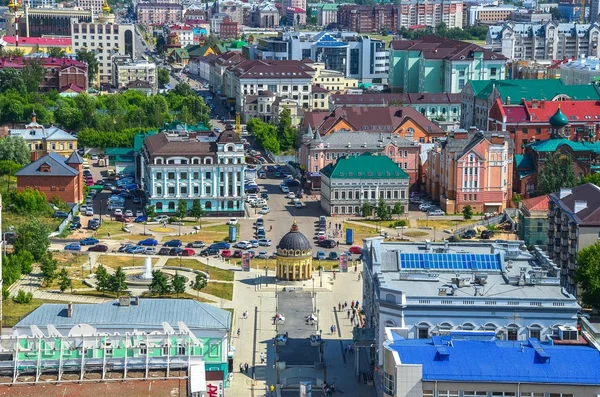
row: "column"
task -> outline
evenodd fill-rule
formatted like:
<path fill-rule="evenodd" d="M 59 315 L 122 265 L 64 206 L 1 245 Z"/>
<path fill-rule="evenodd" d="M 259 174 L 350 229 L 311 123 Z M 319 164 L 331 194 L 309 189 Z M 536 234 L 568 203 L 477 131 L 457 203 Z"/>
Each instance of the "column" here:
<path fill-rule="evenodd" d="M 229 189 L 228 183 L 229 177 L 229 171 L 224 171 L 224 196 L 227 197 L 230 195 L 228 193 Z"/>
<path fill-rule="evenodd" d="M 180 170 L 176 168 L 175 173 L 175 197 L 180 199 L 181 195 L 178 189 L 179 189 L 180 185 Z"/>
<path fill-rule="evenodd" d="M 238 197 L 239 196 L 237 188 L 238 181 L 237 180 L 237 172 L 235 169 L 233 172 L 233 182 L 234 196 Z M 237 207 L 237 203 L 236 201 L 236 205 Z"/>
<path fill-rule="evenodd" d="M 192 198 L 193 192 L 193 188 L 192 184 L 193 174 L 192 169 L 188 168 L 188 178 L 187 182 L 188 186 L 188 198 Z"/>
<path fill-rule="evenodd" d="M 201 198 L 205 196 L 204 191 L 205 175 L 205 171 L 203 169 L 200 173 L 200 179 L 201 179 L 200 183 L 199 194 Z"/>
<path fill-rule="evenodd" d="M 219 186 L 218 181 L 218 168 L 216 168 L 213 172 L 213 188 L 212 197 L 217 197 L 217 191 Z"/>
<path fill-rule="evenodd" d="M 163 199 L 168 193 L 168 181 L 167 183 L 168 171 L 163 168 L 161 170 L 163 177 Z"/>

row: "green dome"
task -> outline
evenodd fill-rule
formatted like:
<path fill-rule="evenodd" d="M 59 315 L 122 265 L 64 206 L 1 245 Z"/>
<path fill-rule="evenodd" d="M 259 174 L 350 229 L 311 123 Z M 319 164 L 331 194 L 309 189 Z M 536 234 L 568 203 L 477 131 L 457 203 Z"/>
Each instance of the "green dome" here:
<path fill-rule="evenodd" d="M 552 127 L 561 128 L 565 126 L 569 123 L 567 116 L 561 111 L 560 106 L 560 104 L 555 114 L 551 117 L 550 116 L 549 122 Z"/>

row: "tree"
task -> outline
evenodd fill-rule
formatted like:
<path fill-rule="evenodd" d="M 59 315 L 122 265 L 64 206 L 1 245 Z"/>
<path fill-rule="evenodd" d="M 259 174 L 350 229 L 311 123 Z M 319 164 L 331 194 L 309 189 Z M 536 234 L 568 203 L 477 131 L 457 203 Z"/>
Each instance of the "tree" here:
<path fill-rule="evenodd" d="M 595 244 L 580 250 L 577 255 L 577 268 L 575 274 L 576 281 L 580 284 L 582 292 L 581 296 L 583 303 L 596 309 L 600 309 L 600 243 L 595 243 Z"/>
<path fill-rule="evenodd" d="M 170 78 L 169 71 L 166 69 L 162 68 L 158 68 L 158 80 L 159 88 L 165 88 L 165 85 L 169 84 Z"/>
<path fill-rule="evenodd" d="M 541 194 L 548 194 L 559 191 L 561 187 L 565 187 L 569 188 L 575 186 L 576 182 L 576 178 L 573 171 L 573 163 L 571 157 L 567 155 L 563 155 L 555 152 L 547 157 L 544 161 L 538 174 L 538 192 Z"/>
<path fill-rule="evenodd" d="M 30 215 L 49 214 L 51 210 L 47 203 L 47 199 L 44 193 L 31 188 L 27 188 L 22 191 L 13 190 L 8 193 L 6 206 L 14 213 L 22 215 Z M 50 233 L 49 228 L 47 233 Z"/>
<path fill-rule="evenodd" d="M 9 256 L 3 256 L 2 263 L 2 275 L 4 286 L 9 286 L 20 278 L 22 274 L 20 265 L 17 261 L 13 260 L 14 254 Z"/>
<path fill-rule="evenodd" d="M 27 292 L 27 293 L 23 290 L 19 289 L 17 296 L 13 299 L 16 303 L 23 304 L 29 304 L 33 298 L 33 294 L 31 292 Z"/>
<path fill-rule="evenodd" d="M 471 206 L 469 205 L 467 205 L 463 207 L 462 211 L 463 217 L 465 220 L 469 220 L 472 219 L 473 214 L 473 210 Z"/>
<path fill-rule="evenodd" d="M 122 292 L 127 290 L 126 277 L 125 273 L 120 266 L 119 266 L 113 275 L 110 276 L 109 281 L 109 291 L 115 293 L 119 296 Z"/>
<path fill-rule="evenodd" d="M 98 63 L 94 52 L 89 51 L 85 49 L 82 49 L 77 52 L 77 60 L 84 62 L 88 64 L 88 79 L 90 84 L 93 83 L 98 72 Z"/>
<path fill-rule="evenodd" d="M 32 59 L 27 61 L 25 65 L 21 70 L 21 76 L 26 87 L 27 92 L 31 93 L 35 93 L 39 91 L 39 86 L 43 79 L 45 75 L 45 71 L 38 59 Z"/>
<path fill-rule="evenodd" d="M 59 280 L 59 288 L 62 293 L 70 287 L 72 291 L 72 281 L 69 276 L 68 272 L 66 268 L 62 268 L 58 276 Z"/>
<path fill-rule="evenodd" d="M 392 214 L 400 216 L 401 215 L 404 213 L 404 207 L 400 202 L 396 202 L 392 210 Z"/>
<path fill-rule="evenodd" d="M 365 218 L 367 218 L 372 215 L 373 210 L 371 204 L 368 202 L 364 202 L 361 207 L 361 216 Z"/>
<path fill-rule="evenodd" d="M 200 292 L 207 284 L 207 281 L 206 276 L 202 273 L 197 273 L 194 280 L 190 283 L 190 287 L 198 292 L 198 297 Z"/>
<path fill-rule="evenodd" d="M 103 293 L 108 291 L 110 287 L 110 277 L 106 269 L 103 265 L 99 265 L 95 272 L 96 282 L 96 290 Z"/>
<path fill-rule="evenodd" d="M 549 11 L 551 15 L 553 20 L 558 21 L 562 20 L 561 19 L 561 16 L 558 8 L 556 7 L 551 7 Z"/>
<path fill-rule="evenodd" d="M 165 275 L 159 270 L 154 270 L 152 273 L 152 280 L 149 286 L 149 289 L 151 293 L 159 295 L 166 295 L 171 293 L 171 287 Z"/>
<path fill-rule="evenodd" d="M 177 297 L 181 294 L 185 293 L 186 283 L 186 278 L 176 273 L 172 280 L 171 281 L 171 290 L 175 293 Z"/>
<path fill-rule="evenodd" d="M 188 212 L 186 200 L 180 199 L 177 206 L 176 214 L 180 221 L 184 219 Z"/>
<path fill-rule="evenodd" d="M 154 205 L 150 205 L 146 207 L 146 215 L 149 220 L 155 217 L 156 213 L 155 207 Z"/>
<path fill-rule="evenodd" d="M 286 150 L 296 148 L 297 144 L 297 138 L 298 136 L 296 128 L 292 128 L 292 124 L 291 113 L 289 109 L 285 108 L 279 113 L 279 121 L 277 127 L 277 137 L 281 150 L 286 151 Z"/>
<path fill-rule="evenodd" d="M 15 176 L 13 175 L 22 168 L 22 165 L 15 162 L 11 160 L 0 160 L 0 175 L 2 175 L 6 177 L 7 187 L 7 191 L 8 189 L 10 184 L 10 180 L 11 176 Z"/>
<path fill-rule="evenodd" d="M 47 255 L 50 245 L 49 236 L 50 230 L 47 225 L 43 224 L 36 217 L 31 217 L 23 224 L 17 228 L 17 236 L 13 244 L 14 250 L 17 253 L 22 250 L 30 252 L 33 256 L 35 260 L 39 260 Z"/>
<path fill-rule="evenodd" d="M 512 195 L 511 201 L 516 204 L 519 204 L 522 200 L 522 196 L 518 193 L 514 192 Z"/>
<path fill-rule="evenodd" d="M 52 58 L 62 58 L 66 56 L 66 52 L 62 49 L 59 47 L 49 47 L 47 51 L 48 56 Z"/>
<path fill-rule="evenodd" d="M 579 185 L 580 184 L 591 183 L 596 185 L 599 186 L 600 186 L 600 173 L 594 173 L 581 178 Z"/>
<path fill-rule="evenodd" d="M 204 210 L 202 207 L 199 199 L 194 199 L 196 200 L 193 200 L 191 208 L 189 212 L 190 216 L 194 217 L 196 221 L 203 216 L 204 216 Z"/>
<path fill-rule="evenodd" d="M 18 164 L 22 166 L 30 163 L 31 159 L 31 152 L 27 144 L 24 139 L 20 136 L 8 136 L 0 141 L 0 161 L 10 161 L 14 163 Z"/>
<path fill-rule="evenodd" d="M 19 93 L 26 93 L 26 87 L 23 79 L 19 72 L 13 68 L 5 68 L 0 71 L 0 92 L 5 93 L 6 91 L 13 90 Z"/>
<path fill-rule="evenodd" d="M 17 253 L 11 254 L 11 260 L 14 264 L 20 266 L 20 274 L 28 274 L 32 272 L 34 259 L 32 254 L 27 251 L 22 250 Z"/>
<path fill-rule="evenodd" d="M 381 219 L 379 220 L 384 220 L 389 219 L 389 212 L 386 204 L 383 198 L 379 198 L 377 206 L 375 210 L 377 218 Z"/>
<path fill-rule="evenodd" d="M 45 252 L 43 256 L 39 261 L 42 274 L 43 284 L 48 285 L 52 283 L 56 277 L 56 271 L 58 267 L 57 261 L 53 258 L 51 252 Z"/>

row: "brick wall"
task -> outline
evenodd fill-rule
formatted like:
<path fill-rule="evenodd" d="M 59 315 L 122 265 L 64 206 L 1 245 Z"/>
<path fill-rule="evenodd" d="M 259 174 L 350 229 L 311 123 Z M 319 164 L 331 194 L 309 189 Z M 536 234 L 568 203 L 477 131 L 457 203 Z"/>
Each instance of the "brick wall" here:
<path fill-rule="evenodd" d="M 67 177 L 50 176 L 46 177 L 19 176 L 17 179 L 17 187 L 19 191 L 25 190 L 27 188 L 32 188 L 45 194 L 48 200 L 51 200 L 54 196 L 58 196 L 64 201 L 68 203 L 73 203 L 81 201 L 82 191 L 82 187 L 79 180 L 79 176 Z"/>

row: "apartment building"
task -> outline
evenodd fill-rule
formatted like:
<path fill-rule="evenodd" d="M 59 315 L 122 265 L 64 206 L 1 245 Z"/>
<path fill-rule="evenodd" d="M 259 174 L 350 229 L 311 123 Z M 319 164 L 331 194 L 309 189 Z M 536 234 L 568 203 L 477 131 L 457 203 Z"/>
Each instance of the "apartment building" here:
<path fill-rule="evenodd" d="M 240 24 L 236 21 L 231 20 L 229 17 L 224 17 L 219 26 L 219 35 L 218 35 L 221 40 L 233 40 L 237 39 L 240 35 Z"/>
<path fill-rule="evenodd" d="M 359 83 L 358 79 L 350 78 L 345 77 L 344 73 L 338 71 L 325 69 L 325 63 L 319 62 L 311 63 L 311 67 L 316 71 L 313 77 L 313 84 L 324 89 L 328 92 L 344 92 L 349 89 L 358 88 Z M 325 110 L 327 107 L 320 106 Z"/>
<path fill-rule="evenodd" d="M 577 266 L 576 256 L 580 250 L 597 243 L 600 232 L 600 219 L 599 215 L 600 201 L 600 187 L 589 183 L 570 188 L 561 188 L 559 192 L 550 194 L 548 218 L 549 220 L 547 254 L 560 268 L 561 285 L 570 293 L 577 296 L 578 292 L 578 284 L 574 277 Z"/>
<path fill-rule="evenodd" d="M 326 27 L 332 24 L 337 24 L 338 20 L 338 4 L 333 4 L 326 3 L 324 4 L 319 4 L 314 6 L 317 8 L 317 25 L 320 26 Z"/>
<path fill-rule="evenodd" d="M 283 0 L 282 3 L 282 9 L 281 7 L 283 13 L 289 8 L 298 8 L 304 10 L 305 12 L 307 8 L 307 4 L 306 0 Z M 292 21 L 288 21 L 288 24 L 292 25 Z"/>
<path fill-rule="evenodd" d="M 244 22 L 244 18 L 243 3 L 235 1 L 222 1 L 218 2 L 215 2 L 213 8 L 213 14 L 225 14 L 229 17 L 232 22 L 236 22 L 241 26 Z"/>
<path fill-rule="evenodd" d="M 19 21 L 18 26 L 19 31 L 17 36 L 24 37 L 70 36 L 72 32 L 71 28 L 74 21 L 85 22 L 91 22 L 94 17 L 92 11 L 74 8 L 36 8 L 22 7 L 17 11 L 9 9 L 4 15 L 6 22 L 6 36 L 16 36 L 16 26 L 15 21 L 17 17 Z"/>
<path fill-rule="evenodd" d="M 381 33 L 382 31 L 396 33 L 398 29 L 398 9 L 396 5 L 391 4 L 385 5 L 340 5 L 337 11 L 337 24 L 339 28 L 360 33 Z"/>
<path fill-rule="evenodd" d="M 183 8 L 181 4 L 167 3 L 166 2 L 158 3 L 138 2 L 136 6 L 136 14 L 138 23 L 147 27 L 153 24 L 156 24 L 161 26 L 167 24 L 176 24 L 181 22 L 183 17 Z"/>
<path fill-rule="evenodd" d="M 195 44 L 197 41 L 195 37 L 194 30 L 193 26 L 179 24 L 169 25 L 164 27 L 164 37 L 166 37 L 172 33 L 177 35 L 179 39 L 179 42 L 183 48 L 184 47 Z"/>
<path fill-rule="evenodd" d="M 253 14 L 253 25 L 257 27 L 264 28 L 273 28 L 279 26 L 280 18 L 279 10 L 277 8 L 273 3 L 264 2 L 255 7 Z"/>
<path fill-rule="evenodd" d="M 470 6 L 466 8 L 468 17 L 467 21 L 469 25 L 474 25 L 478 23 L 485 24 L 494 24 L 511 20 L 513 15 L 518 9 L 517 7 L 509 6 L 497 6 L 493 7 L 483 6 Z"/>
<path fill-rule="evenodd" d="M 112 81 L 115 87 L 119 89 L 126 89 L 131 83 L 135 81 L 148 83 L 152 93 L 156 93 L 158 88 L 156 63 L 141 59 L 132 60 L 129 56 L 121 57 L 122 56 L 117 57 L 113 57 L 112 76 Z"/>
<path fill-rule="evenodd" d="M 66 58 L 37 58 L 36 60 L 44 70 L 44 76 L 40 82 L 39 87 L 40 91 L 56 90 L 60 92 L 73 87 L 77 87 L 82 91 L 88 90 L 88 66 L 86 63 Z M 2 57 L 0 60 L 0 69 L 10 68 L 12 69 L 21 70 L 31 61 L 22 57 Z"/>
<path fill-rule="evenodd" d="M 423 0 L 400 0 L 399 4 L 398 21 L 398 29 L 403 27 L 407 29 L 416 25 L 424 25 L 434 27 L 443 22 L 449 28 L 463 28 L 463 14 L 464 4 L 462 0 L 435 0 L 431 1 Z"/>
<path fill-rule="evenodd" d="M 77 0 L 77 6 L 82 9 L 92 11 L 93 15 L 97 17 L 98 16 L 102 13 L 102 9 L 104 2 L 104 0 Z"/>
<path fill-rule="evenodd" d="M 507 22 L 499 26 L 490 26 L 486 39 L 486 47 L 495 53 L 501 54 L 511 60 L 552 60 L 583 57 L 600 56 L 600 48 L 597 43 L 600 35 L 600 24 L 596 21 L 590 24 L 570 23 L 560 23 L 556 21 L 549 21 L 545 23 L 523 23 Z"/>
<path fill-rule="evenodd" d="M 507 134 L 477 131 L 455 130 L 446 140 L 436 143 L 433 149 L 428 152 L 426 178 L 426 192 L 440 202 L 441 209 L 450 214 L 459 214 L 467 204 L 477 213 L 500 213 L 507 207 L 512 195 L 513 162 L 514 146 L 513 142 Z"/>

